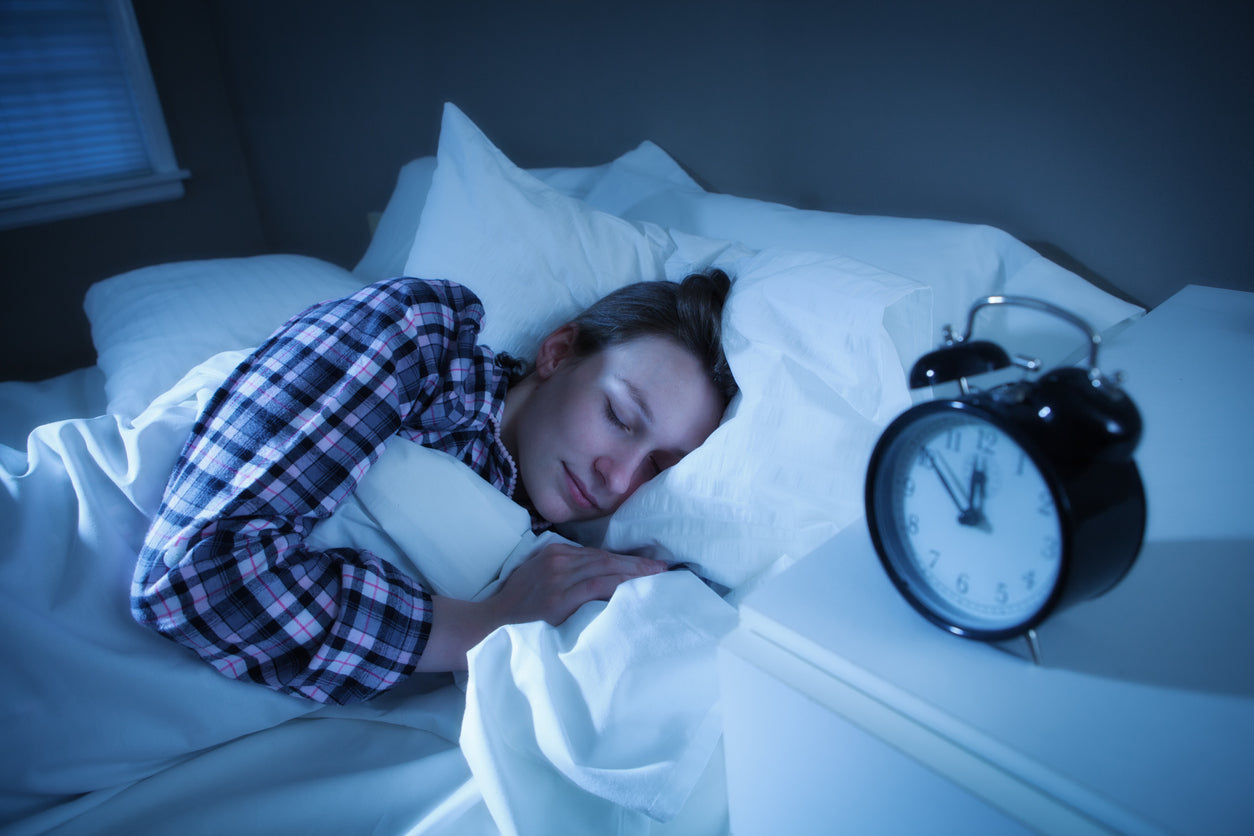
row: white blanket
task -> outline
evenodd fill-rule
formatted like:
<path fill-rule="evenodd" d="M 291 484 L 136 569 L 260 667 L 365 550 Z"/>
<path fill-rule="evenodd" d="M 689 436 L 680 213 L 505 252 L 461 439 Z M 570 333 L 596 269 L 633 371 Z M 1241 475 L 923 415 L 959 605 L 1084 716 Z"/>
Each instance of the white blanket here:
<path fill-rule="evenodd" d="M 472 651 L 470 684 L 461 744 L 494 818 L 505 834 L 569 833 L 642 834 L 651 832 L 653 820 L 670 821 L 679 814 L 708 767 L 722 730 L 714 649 L 719 638 L 736 625 L 736 611 L 684 570 L 640 579 L 621 586 L 608 604 L 588 604 L 557 629 L 544 624 L 517 625 L 498 630 Z M 698 826 L 707 831 L 718 823 L 709 818 L 682 825 L 686 833 Z M 556 807 L 568 828 L 553 829 Z"/>
<path fill-rule="evenodd" d="M 241 355 L 229 352 L 202 365 L 129 424 L 111 416 L 54 422 L 35 429 L 23 450 L 0 446 L 0 663 L 0 708 L 7 726 L 0 764 L 0 827 L 9 832 L 227 832 L 244 823 L 253 831 L 468 833 L 535 832 L 538 818 L 565 831 L 562 821 L 600 833 L 655 832 L 655 819 L 674 818 L 682 832 L 719 832 L 726 820 L 717 769 L 706 771 L 719 738 L 713 647 L 735 618 L 731 608 L 685 571 L 626 584 L 610 604 L 588 604 L 563 626 L 521 625 L 496 632 L 475 653 L 468 687 L 473 720 L 461 723 L 466 699 L 450 677 L 415 677 L 396 691 L 366 705 L 328 708 L 224 678 L 183 649 L 133 623 L 127 600 L 135 556 L 183 441 L 204 402 Z M 491 594 L 500 575 L 543 543 L 528 530 L 527 513 L 447 457 L 398 441 L 368 474 L 358 494 L 315 532 L 323 544 L 364 546 L 422 576 L 438 590 L 470 597 Z M 424 490 L 431 514 L 396 500 Z M 704 772 L 708 776 L 697 806 L 682 807 Z M 469 514 L 479 523 L 470 530 L 447 524 Z"/>
<path fill-rule="evenodd" d="M 110 415 L 44 424 L 29 435 L 26 451 L 0 447 L 4 491 L 0 493 L 0 629 L 6 639 L 0 647 L 0 706 L 6 719 L 4 755 L 0 765 L 0 821 L 10 821 L 81 794 L 115 787 L 148 777 L 199 751 L 308 713 L 317 707 L 267 690 L 225 679 L 173 644 L 136 624 L 129 613 L 129 589 L 138 550 L 178 453 L 203 402 L 222 379 L 218 370 L 203 366 L 129 425 Z"/>

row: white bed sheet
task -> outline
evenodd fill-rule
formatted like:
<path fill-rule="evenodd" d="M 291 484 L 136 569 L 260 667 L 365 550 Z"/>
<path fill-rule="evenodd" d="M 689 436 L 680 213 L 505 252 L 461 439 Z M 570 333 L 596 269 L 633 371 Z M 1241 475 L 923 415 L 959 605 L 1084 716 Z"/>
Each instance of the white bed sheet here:
<path fill-rule="evenodd" d="M 192 753 L 309 712 L 312 705 L 218 677 L 170 643 L 138 626 L 129 615 L 129 589 L 136 554 L 176 457 L 200 406 L 222 377 L 210 373 L 188 380 L 185 388 L 127 425 L 110 415 L 53 422 L 34 429 L 21 449 L 0 446 L 0 600 L 0 630 L 7 639 L 0 648 L 0 661 L 8 674 L 0 682 L 0 704 L 8 725 L 0 771 L 0 822 L 19 818 L 79 794 L 141 780 Z"/>
<path fill-rule="evenodd" d="M 0 382 L 0 445 L 21 449 L 29 432 L 37 426 L 65 419 L 97 416 L 106 413 L 105 374 L 99 366 L 93 365 L 41 381 L 29 382 L 14 381 Z"/>

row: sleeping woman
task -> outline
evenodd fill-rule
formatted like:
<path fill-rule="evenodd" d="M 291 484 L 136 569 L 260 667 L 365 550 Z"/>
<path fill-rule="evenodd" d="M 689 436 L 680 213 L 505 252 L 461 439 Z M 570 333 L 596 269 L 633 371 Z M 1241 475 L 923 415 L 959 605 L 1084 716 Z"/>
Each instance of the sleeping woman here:
<path fill-rule="evenodd" d="M 700 445 L 718 424 L 736 389 L 720 345 L 721 313 L 730 280 L 717 271 L 673 282 L 639 282 L 612 293 L 543 340 L 531 369 L 476 342 L 484 309 L 470 290 L 452 283 L 397 278 L 369 286 L 349 297 L 313 307 L 286 324 L 234 371 L 206 406 L 180 456 L 140 555 L 132 588 L 132 614 L 142 624 L 193 650 L 222 673 L 318 701 L 342 703 L 368 699 L 419 671 L 464 670 L 467 651 L 498 626 L 540 620 L 558 625 L 587 601 L 607 599 L 621 582 L 666 569 L 659 561 L 554 542 L 520 565 L 491 597 L 473 602 L 434 595 L 409 575 L 365 552 L 344 548 L 317 550 L 304 543 L 312 527 L 351 495 L 390 437 L 397 435 L 454 456 L 531 512 L 534 527 L 608 516 L 642 484 Z"/>

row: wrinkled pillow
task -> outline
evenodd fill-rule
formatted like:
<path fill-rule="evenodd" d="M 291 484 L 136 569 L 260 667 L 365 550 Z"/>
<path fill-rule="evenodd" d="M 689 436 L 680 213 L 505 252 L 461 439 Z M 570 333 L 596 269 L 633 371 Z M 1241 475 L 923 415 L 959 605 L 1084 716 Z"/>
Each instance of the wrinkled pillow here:
<path fill-rule="evenodd" d="M 314 303 L 349 295 L 363 286 L 351 273 L 325 261 L 298 255 L 265 255 L 256 257 L 179 262 L 144 267 L 97 282 L 88 289 L 84 302 L 99 366 L 104 371 L 108 412 L 130 419 L 140 414 L 152 400 L 178 382 L 194 366 L 223 351 L 251 348 L 259 344 L 288 319 Z"/>
<path fill-rule="evenodd" d="M 586 167 L 558 167 L 529 169 L 531 174 L 563 194 L 588 201 L 594 207 L 613 214 L 674 188 L 701 189 L 688 174 L 658 146 L 647 140 L 610 163 Z M 364 255 L 352 271 L 366 283 L 402 275 L 409 255 L 435 171 L 436 157 L 428 156 L 413 160 L 401 168 L 397 182 Z"/>
<path fill-rule="evenodd" d="M 989 226 L 937 220 L 855 215 L 798 208 L 678 185 L 664 188 L 658 183 L 652 195 L 619 212 L 623 218 L 650 222 L 702 236 L 736 241 L 753 248 L 783 248 L 847 256 L 924 284 L 933 290 L 933 329 L 927 337 L 932 348 L 940 339 L 942 326 L 951 325 L 959 336 L 964 333 L 973 301 L 991 295 L 1029 296 L 1055 304 L 1080 317 L 1100 333 L 1141 316 L 1145 310 L 1105 292 L 1043 256 L 1005 232 Z M 983 308 L 975 320 L 974 337 L 996 341 L 1010 351 L 1033 355 L 1050 365 L 1070 359 L 1085 343 L 1084 333 L 1060 319 L 1021 307 Z M 602 179 L 612 183 L 623 175 L 611 165 Z"/>
<path fill-rule="evenodd" d="M 508 160 L 459 109 L 446 104 L 437 154 L 438 163 L 404 274 L 425 279 L 453 280 L 471 289 L 484 304 L 485 312 L 481 341 L 500 352 L 531 360 L 545 335 L 603 296 L 630 282 L 665 278 L 664 262 L 676 247 L 662 228 L 651 224 L 634 224 L 561 194 Z"/>

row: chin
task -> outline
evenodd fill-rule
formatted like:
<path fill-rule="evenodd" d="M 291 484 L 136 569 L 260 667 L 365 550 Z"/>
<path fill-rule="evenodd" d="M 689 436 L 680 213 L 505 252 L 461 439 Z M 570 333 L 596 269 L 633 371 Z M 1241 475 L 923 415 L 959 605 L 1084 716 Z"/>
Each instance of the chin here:
<path fill-rule="evenodd" d="M 565 523 L 574 522 L 575 518 L 573 514 L 566 509 L 558 513 L 549 513 L 537 508 L 536 512 L 538 516 L 551 525 L 557 525 Z"/>
<path fill-rule="evenodd" d="M 543 496 L 533 497 L 530 502 L 532 511 L 536 516 L 551 524 L 558 524 L 576 521 L 578 517 L 576 510 L 570 507 L 568 503 L 564 502 L 560 496 Z"/>
<path fill-rule="evenodd" d="M 572 523 L 585 521 L 597 518 L 601 516 L 601 511 L 586 511 L 576 508 L 572 508 L 565 504 L 561 504 L 560 509 L 556 509 L 553 515 L 544 515 L 546 520 L 553 524 Z"/>
<path fill-rule="evenodd" d="M 569 523 L 576 523 L 590 521 L 604 517 L 607 513 L 600 510 L 586 510 L 578 508 L 573 508 L 568 504 L 559 500 L 555 499 L 550 507 L 546 509 L 536 508 L 536 512 L 548 522 L 555 525 Z"/>

